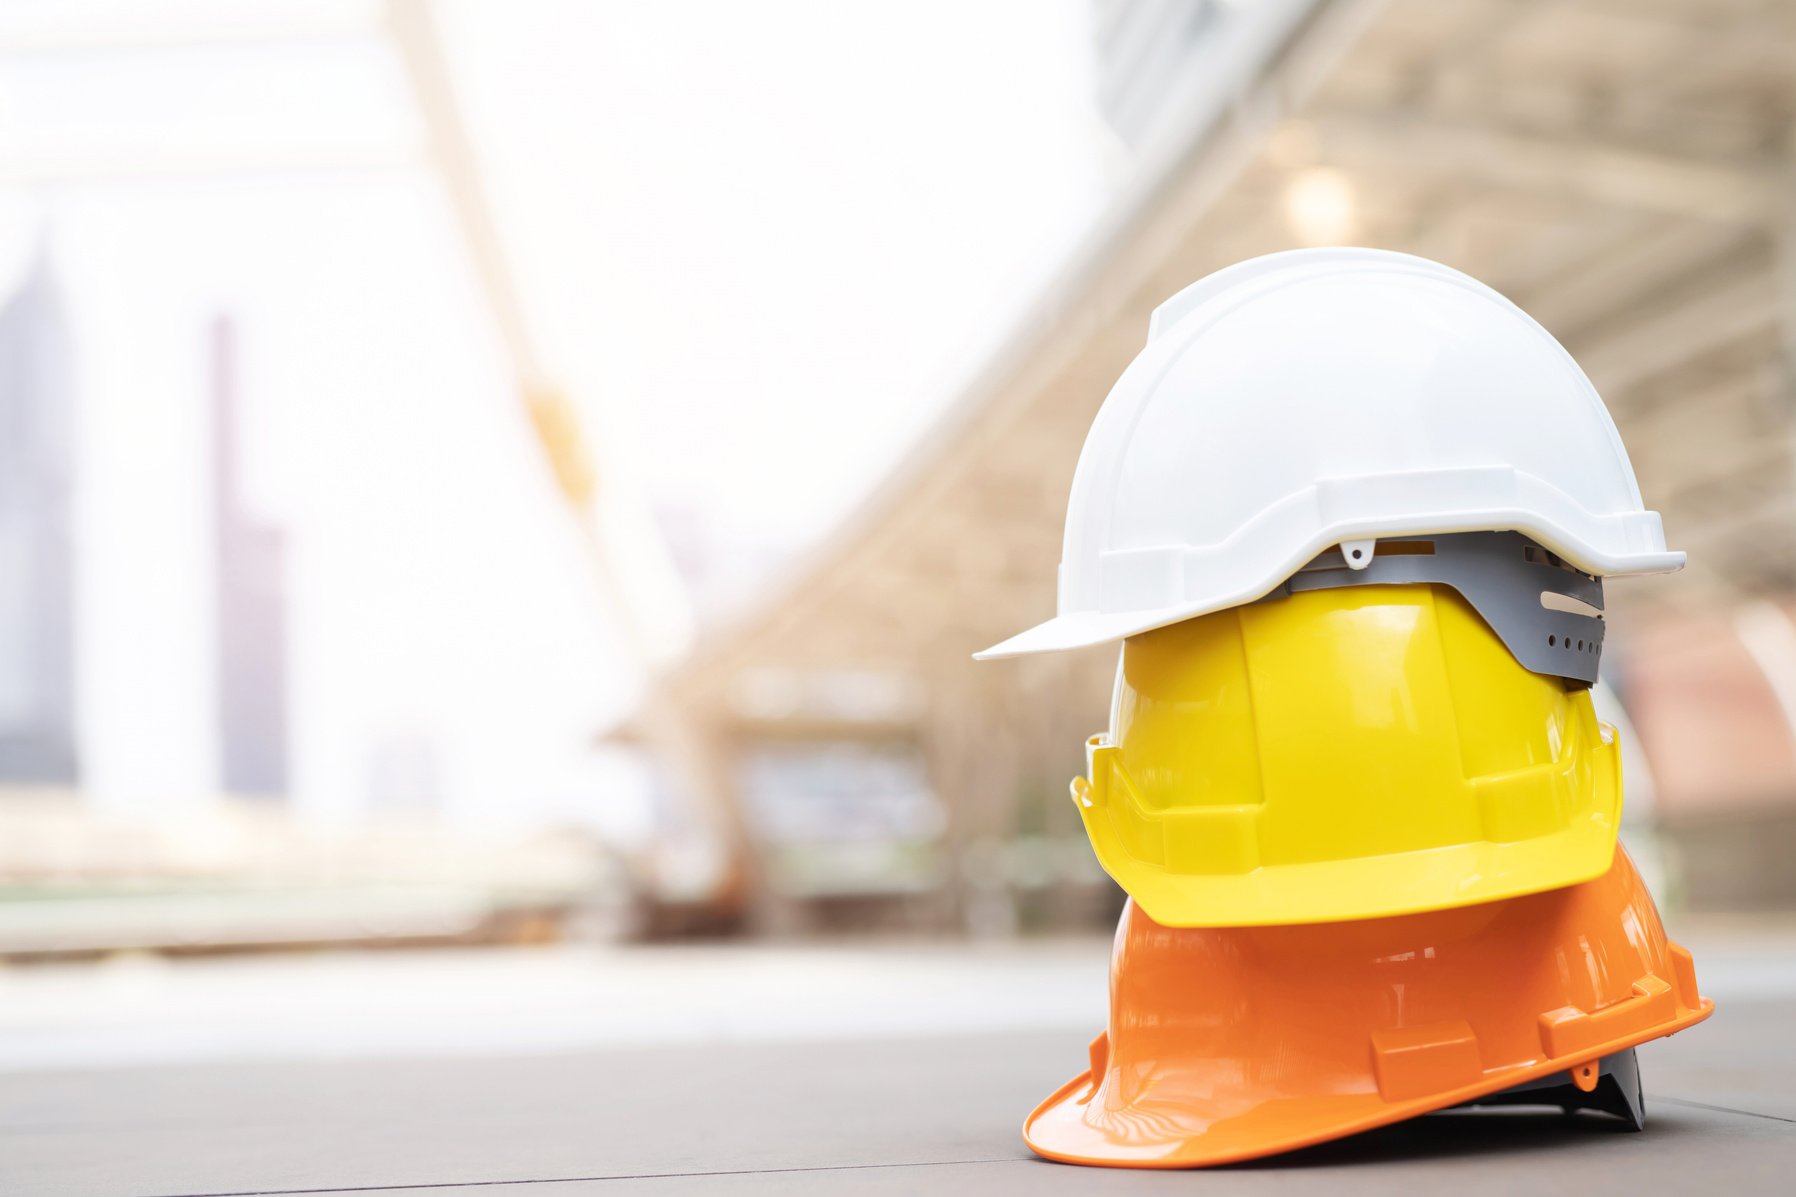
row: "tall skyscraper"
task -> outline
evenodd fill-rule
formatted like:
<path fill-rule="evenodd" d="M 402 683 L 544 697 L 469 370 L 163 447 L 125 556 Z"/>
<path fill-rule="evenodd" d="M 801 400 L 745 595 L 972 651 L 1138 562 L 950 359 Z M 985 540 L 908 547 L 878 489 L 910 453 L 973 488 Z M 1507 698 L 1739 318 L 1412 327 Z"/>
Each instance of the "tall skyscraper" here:
<path fill-rule="evenodd" d="M 1097 51 L 1099 110 L 1123 143 L 1139 149 L 1180 105 L 1183 90 L 1202 85 L 1204 74 L 1217 72 L 1228 49 L 1225 34 L 1230 24 L 1240 19 L 1239 7 L 1224 0 L 1093 0 L 1094 29 Z"/>
<path fill-rule="evenodd" d="M 217 554 L 218 678 L 221 786 L 226 793 L 244 797 L 285 798 L 289 788 L 287 611 L 286 606 L 286 535 L 281 529 L 256 519 L 246 506 L 242 475 L 242 402 L 235 330 L 229 319 L 220 317 L 212 327 L 212 412 L 214 455 L 214 517 Z"/>
<path fill-rule="evenodd" d="M 71 786 L 78 776 L 74 718 L 72 512 L 73 354 L 47 256 L 40 248 L 12 294 L 0 297 L 0 782 Z"/>

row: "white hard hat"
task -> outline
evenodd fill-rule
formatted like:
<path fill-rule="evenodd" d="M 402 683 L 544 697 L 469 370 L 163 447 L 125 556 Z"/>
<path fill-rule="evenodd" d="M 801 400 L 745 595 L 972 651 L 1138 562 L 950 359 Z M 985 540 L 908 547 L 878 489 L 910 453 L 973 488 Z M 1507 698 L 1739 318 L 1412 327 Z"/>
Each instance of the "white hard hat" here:
<path fill-rule="evenodd" d="M 1475 531 L 1520 531 L 1580 570 L 1597 577 L 1681 569 L 1685 554 L 1666 550 L 1659 514 L 1645 509 L 1625 450 L 1600 397 L 1572 358 L 1539 324 L 1495 291 L 1458 271 L 1415 256 L 1371 249 L 1323 248 L 1277 253 L 1234 265 L 1188 287 L 1155 310 L 1147 344 L 1105 399 L 1085 442 L 1069 498 L 1056 617 L 976 655 L 984 659 L 1091 646 L 1260 598 L 1332 545 L 1343 545 L 1351 564 L 1370 561 L 1380 537 Z"/>

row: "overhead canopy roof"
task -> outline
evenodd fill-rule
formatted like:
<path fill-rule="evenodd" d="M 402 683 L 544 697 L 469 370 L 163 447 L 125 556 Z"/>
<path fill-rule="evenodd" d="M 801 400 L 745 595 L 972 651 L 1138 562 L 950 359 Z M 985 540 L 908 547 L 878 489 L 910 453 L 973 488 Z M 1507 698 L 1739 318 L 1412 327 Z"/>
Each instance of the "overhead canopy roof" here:
<path fill-rule="evenodd" d="M 1150 309 L 1187 282 L 1232 261 L 1300 243 L 1305 188 L 1351 197 L 1354 241 L 1433 256 L 1489 282 L 1539 318 L 1584 365 L 1616 416 L 1646 496 L 1692 564 L 1683 575 L 1614 586 L 1623 619 L 1644 604 L 1699 605 L 1748 593 L 1789 590 L 1796 571 L 1787 347 L 1792 323 L 1791 111 L 1796 104 L 1796 10 L 1772 0 L 1521 3 L 1514 0 L 1317 4 L 1221 114 L 1148 162 L 1143 183 L 952 412 L 864 508 L 765 603 L 712 635 L 666 682 L 689 701 L 726 697 L 731 678 L 750 668 L 883 669 L 965 680 L 966 654 L 1052 614 L 1064 497 L 1084 434 L 1107 389 L 1144 341 Z M 1039 671 L 1034 663 L 979 668 Z"/>

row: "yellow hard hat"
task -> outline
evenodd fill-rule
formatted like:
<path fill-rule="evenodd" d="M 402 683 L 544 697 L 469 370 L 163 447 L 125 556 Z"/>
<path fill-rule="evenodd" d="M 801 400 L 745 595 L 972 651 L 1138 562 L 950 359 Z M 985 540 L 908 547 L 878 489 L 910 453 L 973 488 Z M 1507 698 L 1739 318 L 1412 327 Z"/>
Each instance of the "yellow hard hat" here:
<path fill-rule="evenodd" d="M 1459 592 L 1441 584 L 1355 586 L 1290 593 L 1130 636 L 1122 651 L 1109 734 L 1088 741 L 1089 776 L 1075 779 L 1072 790 L 1096 853 L 1106 870 L 1158 924 L 1177 927 L 1266 925 L 1364 919 L 1488 902 L 1588 881 L 1611 865 L 1620 815 L 1620 766 L 1614 729 L 1597 721 L 1587 688 L 1525 668 Z"/>

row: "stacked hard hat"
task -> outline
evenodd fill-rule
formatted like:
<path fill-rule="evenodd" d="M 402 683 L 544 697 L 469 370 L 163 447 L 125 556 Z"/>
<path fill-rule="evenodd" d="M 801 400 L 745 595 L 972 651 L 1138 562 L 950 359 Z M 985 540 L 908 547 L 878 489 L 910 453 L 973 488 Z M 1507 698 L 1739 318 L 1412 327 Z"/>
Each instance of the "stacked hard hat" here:
<path fill-rule="evenodd" d="M 997 658 L 1123 641 L 1108 732 L 1087 742 L 1089 770 L 1071 789 L 1099 861 L 1128 894 L 1112 961 L 1110 1027 L 1091 1044 L 1090 1066 L 1029 1116 L 1024 1137 L 1038 1154 L 1074 1163 L 1192 1167 L 1268 1155 L 1451 1106 L 1530 1102 L 1609 1111 L 1639 1128 L 1643 1113 L 1632 1048 L 1707 1017 L 1689 953 L 1667 940 L 1652 900 L 1617 841 L 1622 793 L 1616 730 L 1596 719 L 1590 696 L 1604 642 L 1603 578 L 1679 569 L 1598 394 L 1560 344 L 1516 306 L 1461 272 L 1416 257 L 1361 248 L 1282 252 L 1240 264 L 1190 286 L 1154 313 L 1148 342 L 1099 410 L 1072 482 L 1056 617 L 978 655 Z"/>

